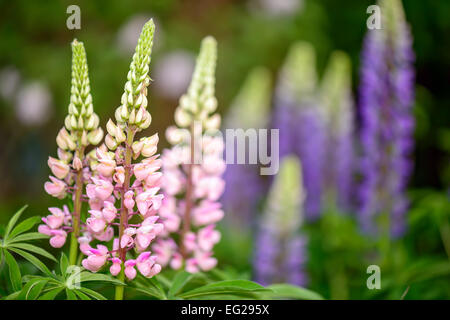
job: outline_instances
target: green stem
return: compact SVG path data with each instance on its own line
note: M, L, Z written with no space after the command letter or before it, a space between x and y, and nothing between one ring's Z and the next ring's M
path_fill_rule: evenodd
M69 257L69 261L70 265L76 265L78 253L78 239L80 231L80 219L82 203L81 199L83 190L83 174L82 169L77 171L75 188L74 211L72 221L73 227L73 231L71 234L71 239ZM84 148L80 148L76 154L81 160L83 160L84 154Z
M115 288L115 300L123 300L124 294L124 286L122 285L116 285ZM118 280L123 282L125 281L125 277L123 267L122 269L118 276Z
M74 232L72 232L71 235L70 245L69 260L69 264L71 265L75 265L77 264L78 248L78 242L77 237L76 237Z
M131 147L133 142L134 136L134 131L128 127L127 132L127 138L125 156L125 162L124 167L125 171L124 176L124 180L121 197L121 209L119 231L119 242L122 237L125 230L128 224L128 211L124 204L125 194L130 188L131 170L131 162L133 153ZM126 248L119 248L119 257L121 261L122 265L122 270L119 276L119 280L124 281L125 279L123 271L126 258ZM124 286L120 285L116 285L115 298L117 300L122 300L124 293Z

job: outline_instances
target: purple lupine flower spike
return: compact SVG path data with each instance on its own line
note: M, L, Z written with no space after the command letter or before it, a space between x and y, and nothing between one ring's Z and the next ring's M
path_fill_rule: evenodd
M319 216L321 209L323 177L322 173L324 152L323 148L325 140L323 115L318 106L316 91L316 84L315 55L313 47L309 43L298 42L290 49L285 63L282 68L275 96L275 107L272 127L279 129L280 142L279 147L280 157L293 153L301 159L304 170L304 183L306 191L305 214L307 219L314 219Z
M377 228L374 222L375 217L385 213L389 218L390 230L395 237L401 235L405 229L404 215L408 206L405 190L412 168L412 163L410 157L413 146L413 139L414 121L412 113L412 108L414 92L414 78L412 42L409 27L405 19L401 1L397 0L380 0L382 19L382 30L369 30L366 36L362 57L362 63L360 93L360 107L361 125L360 140L362 152L362 157L360 163L360 171L362 180L359 186L359 216L362 227L367 231L375 232Z
M343 212L349 212L351 208L353 170L352 169L354 161L353 140L354 127L353 100L351 92L351 70L349 57L343 52L336 51L331 55L327 69L321 83L320 94L320 104L324 111L326 122L326 158L328 160L324 168L325 181L324 181L326 205L330 208L337 208Z
M238 164L229 164L224 175L224 179L226 183L225 191L222 200L227 214L225 219L236 226L247 226L254 218L257 205L261 198L267 191L267 183L260 174L259 166L254 164ZM263 68L255 68L248 76L241 90L235 99L224 122L224 129L260 129L267 128L271 94L271 81L269 71ZM238 188L243 185L247 186L244 188ZM236 147L234 153L236 155Z
M284 282L299 285L305 285L307 278L304 269L306 259L305 252L305 238L300 234L299 230L303 220L303 211L304 193L302 182L301 165L296 156L287 156L282 161L279 172L274 181L269 193L264 213L260 222L256 239L254 261L254 277L257 282L265 285Z

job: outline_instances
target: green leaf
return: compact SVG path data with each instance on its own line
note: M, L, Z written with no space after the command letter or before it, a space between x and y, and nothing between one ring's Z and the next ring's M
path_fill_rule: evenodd
M145 287L138 286L134 287L135 290L149 296L154 297L160 300L164 300L166 299L164 295L163 297L160 292L156 289L152 287Z
M107 300L104 296L97 292L87 288L83 287L82 287L77 290L81 291L86 294L92 297L97 300Z
M18 291L22 289L21 280L21 275L19 267L16 261L12 255L6 250L4 250L5 257L9 270L9 275L12 286L14 291Z
M67 298L67 300L78 300L77 297L74 292L71 292L73 291L67 288L65 290Z
M10 234L10 238L13 238L18 235L29 230L30 229L36 224L40 221L41 221L41 217L38 216L34 216L27 219L18 224L11 232Z
M254 293L268 291L271 289L267 289L260 285L254 282L247 280L225 280L203 286L178 295L180 297L184 299L188 299L201 296L224 294Z
M65 288L61 286L54 288L49 291L40 297L39 300L54 300L59 293Z
M227 294L215 294L202 296L198 296L189 298L191 300L260 300L261 296L257 293L245 292L241 292L243 293Z
M50 254L50 253L43 249L34 245L26 243L15 243L17 244L12 244L8 247L10 248L12 247L21 249L25 250L30 251L43 256L56 262L56 260L53 255Z
M80 274L80 282L95 281L102 281L111 282L117 285L126 285L123 282L110 276L105 274L93 273L85 271Z
M24 258L28 260L30 262L40 270L50 277L54 277L54 276L46 266L37 258L31 254L20 249L11 247L10 250L20 255Z
M17 291L13 293L12 293L9 295L0 299L1 300L17 300L18 297L21 291Z
M36 279L29 281L24 287L21 292L18 298L20 300L35 300L40 294L42 290L48 282L48 280Z
M177 294L193 277L194 275L185 271L180 271L182 272L177 273L173 280L172 285L169 290L168 293L169 296L173 296Z
M150 279L155 279L156 282L162 286L166 287L168 289L170 288L172 283L171 282L168 278L161 274L158 274L153 277Z
M74 293L82 300L92 300L89 296L78 290L73 290Z
M9 238L8 237L12 229L20 217L23 212L27 207L29 205L25 205L14 214L14 216L10 219L5 232L4 238L5 240Z
M155 297L158 299L162 300L166 300L167 298L165 292L160 283L156 278L157 277L148 278L142 277L144 276L139 276L138 281L134 282L136 290L149 296Z
M57 280L53 278L43 276L33 275L24 275L22 278L22 282L27 282L32 281L37 279L42 280L47 280L57 284L59 284L61 283Z
M67 269L69 265L68 259L66 255L63 253L61 254L60 263L60 270L62 275L65 276L66 274Z
M268 298L279 298L290 299L311 300L323 300L323 297L319 294L315 292L298 286L287 284L274 284L267 287L269 289L273 291L273 293L267 293ZM266 293L263 294L266 295Z
M49 236L42 234L38 232L32 232L28 233L19 235L14 238L9 240L8 243L9 244L15 243L18 242L22 242L31 240L44 239L49 238Z

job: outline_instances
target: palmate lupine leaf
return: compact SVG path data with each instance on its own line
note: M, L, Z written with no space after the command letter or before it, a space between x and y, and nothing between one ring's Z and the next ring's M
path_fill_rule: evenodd
M5 231L4 239L7 239L12 229L20 217L23 212L27 207L27 205L25 205L14 214L14 215L9 221Z
M16 261L10 253L6 250L4 250L4 256L9 269L9 276L12 286L13 290L16 291L20 290L22 288L21 283L21 273L18 265Z
M173 280L172 286L170 288L168 292L169 297L175 296L194 276L195 275L184 271L177 273Z
M17 298L19 300L33 300L37 298L39 296L43 289L49 281L48 279L36 278L27 282L23 289L19 294Z
M105 300L104 296L90 289L78 286L72 287L73 280L77 279L79 283L94 281L109 282L116 284L123 284L123 283L107 275L101 274L93 274L86 272L81 268L73 270L69 268L69 263L67 258L63 253L59 262L59 269L60 273L51 272L49 268L37 257L33 254L39 255L56 262L54 256L40 247L26 242L30 241L48 238L48 236L35 232L26 232L31 229L40 221L40 217L32 217L18 223L19 219L26 208L26 205L14 214L7 225L3 239L0 240L0 266L4 261L8 269L9 280L13 292L2 299L13 299L28 300L35 299L52 300L56 298L63 292L68 300L75 300L79 299L86 300L90 299ZM19 265L15 258L15 254L27 260L45 275L44 276L28 275L22 277Z
M29 230L30 229L36 224L41 221L41 218L39 216L35 216L27 219L18 224L11 232L9 235L9 238L13 239L18 235Z
M28 233L22 234L12 239L9 239L8 244L10 244L18 242L23 242L31 240L35 240L44 239L48 238L48 236L40 233L38 232L30 232Z
M158 280L159 276L156 276L149 279L139 275L137 281L134 282L135 287L133 288L137 291L151 297L156 298L160 300L166 300L167 298L166 292L163 288L162 284ZM170 284L169 287L170 289Z
M51 276L52 274L50 270L46 267L46 265L33 255L27 252L20 249L14 247L10 247L9 250L21 256L33 264L34 266L47 275Z
M67 300L90 300L94 299L99 300L107 300L104 296L97 292L85 287L81 287L81 283L94 281L105 282L111 282L120 285L124 285L124 283L105 274L95 274L85 271L80 266L73 270L69 264L67 258L63 252L59 261L58 273L55 272L46 274L48 276L25 276L23 278L27 283L17 296L9 297L12 299L29 300L33 299L46 300L53 300L64 295Z
M40 217L33 217L26 219L18 224L17 223L27 206L23 206L20 210L17 211L9 221L5 230L4 237L0 241L0 265L2 265L4 259L8 268L9 278L12 288L15 292L22 290L22 277L19 266L13 254L17 254L30 262L38 269L48 275L52 275L47 267L36 257L32 254L38 254L56 262L56 259L47 251L39 247L25 242L27 241L47 238L47 236L33 232L25 233L36 225L40 221Z

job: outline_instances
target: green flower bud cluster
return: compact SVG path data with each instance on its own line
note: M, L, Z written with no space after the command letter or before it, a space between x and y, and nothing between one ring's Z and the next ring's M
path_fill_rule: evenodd
M381 8L382 28L389 30L385 33L381 32L378 33L389 35L392 36L392 39L399 39L399 33L401 34L407 31L407 25L404 11L403 6L401 1L397 0L381 0L378 2ZM401 47L404 44L398 41L393 41L393 45L397 45Z
M268 125L268 121L270 109L271 93L271 76L268 69L261 67L257 67L249 73L239 93L234 100L225 121L225 128L264 128Z
M314 100L316 98L317 82L316 57L314 47L310 44L306 42L296 42L290 49L287 56L286 61L283 66L280 75L279 96L283 96L293 100L293 102Z
M183 128L188 127L195 121L201 121L203 126L207 129L219 129L221 120L218 114L211 115L217 108L217 100L214 95L215 77L215 71L217 56L217 45L216 41L213 37L209 36L202 40L200 51L197 59L195 68L191 82L189 87L187 93L182 96L179 101L179 105L175 112L175 121L178 126Z
M144 26L140 35L137 46L130 65L130 69L127 75L127 81L124 87L124 92L121 98L121 105L116 109L115 116L119 128L124 129L127 124L136 126L137 130L142 130L148 128L151 122L151 115L146 109L148 103L147 98L147 88L151 80L148 74L151 56L155 27L153 20L149 20ZM121 134L117 132L118 138L108 131L110 135L108 139L113 146L112 138L116 138L117 145L121 143Z
M86 146L90 144L95 145L99 143L103 137L103 131L99 126L99 118L93 109L92 97L90 93L90 88L86 55L83 43L79 42L75 39L72 43L72 81L70 102L68 108L68 114L65 119L65 128L61 129L58 135L57 140L58 145L61 149L74 151L77 145Z
M353 114L352 110L353 108L351 88L351 64L350 59L345 52L336 51L331 54L330 59L321 83L319 96L320 100L320 106L324 109L325 117L329 127L333 133L344 132L348 130L352 130Z

